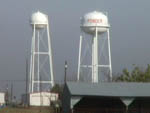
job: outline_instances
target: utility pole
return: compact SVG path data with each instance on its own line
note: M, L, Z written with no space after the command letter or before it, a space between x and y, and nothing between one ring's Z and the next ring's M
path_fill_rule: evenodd
M39 76L39 80L40 84L39 82L40 88L39 86L40 90L39 88L40 92L39 91L40 94L40 113L42 109L41 108L43 106L43 102L42 91L42 83L41 85L42 78L43 77Z
M6 89L6 98L5 96L6 101L6 105L10 104L9 103L9 95L8 88L8 84L7 82Z
M25 103L27 106L28 102L28 97L27 99L28 93L28 59L26 55L26 86L25 84L26 88L26 95L25 93L26 97L26 103Z
M13 83L11 83L11 102L12 104L13 96Z
M65 85L67 78L67 67L68 69L67 61L65 61L65 69L64 82Z

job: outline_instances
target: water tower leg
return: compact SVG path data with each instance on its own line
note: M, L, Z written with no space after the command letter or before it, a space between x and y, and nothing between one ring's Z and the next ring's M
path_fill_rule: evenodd
M110 76L110 81L112 81L112 67L111 60L111 56L110 43L110 36L109 29L107 30L108 38L108 46L109 58L109 64Z
M30 55L31 53L30 66L30 71L29 84L29 91L28 91L30 94L32 87L32 67L33 57L33 53L32 55L33 51L33 41L34 37L33 39L34 34L33 32L32 39L32 40L31 44L32 42L31 47L31 51Z
M79 51L78 64L78 70L77 81L79 81L80 77L80 71L81 59L81 55L82 43L82 38L83 38L81 34L80 36L80 40L79 47Z
M37 90L39 93L40 85L40 78L39 80L40 76L40 63L39 59L40 55L39 47L40 39L40 34L38 29L37 34L37 36L38 40L37 38L38 43L37 41L38 45L38 49L37 47L38 51L37 49L38 55L38 69L37 82L38 80L37 86Z
M50 63L50 68L51 78L51 82L53 88L54 85L54 77L53 70L53 66L52 53L51 41L50 37L50 33L49 30L50 32L49 23L48 21L47 27L47 31L48 41L48 45L49 57L50 61L49 59Z
M32 65L32 56L31 54L30 66L30 73L29 77L30 75L29 80L29 86L28 93L31 92L32 83L31 79L32 81L32 74L31 76L32 71L31 73Z
M35 32L36 32L35 28L35 24L34 24L33 37L33 50L31 54L33 55L32 64L32 81L31 79L32 83L31 92L35 91L33 90L34 88L34 69L35 55Z
M95 36L93 37L92 44L92 82L94 83L98 83L98 40L97 27L96 28Z

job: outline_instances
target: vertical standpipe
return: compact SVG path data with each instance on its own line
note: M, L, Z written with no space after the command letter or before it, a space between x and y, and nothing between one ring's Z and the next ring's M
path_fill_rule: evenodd
M97 31L97 27L95 27L95 33L93 38L92 39L92 82L94 83L98 83L98 38Z

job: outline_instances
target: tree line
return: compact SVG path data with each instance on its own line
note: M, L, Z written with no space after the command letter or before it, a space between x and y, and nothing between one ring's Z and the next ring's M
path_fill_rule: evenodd
M115 76L113 77L113 81L118 82L150 82L150 65L148 64L146 68L141 68L138 66L134 66L134 67L130 72L129 70L125 68L126 69L123 69L122 73L117 76Z

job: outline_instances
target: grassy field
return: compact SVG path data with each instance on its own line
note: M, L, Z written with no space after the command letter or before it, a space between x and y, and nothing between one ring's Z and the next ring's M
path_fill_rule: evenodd
M8 107L4 108L0 108L0 113L54 113L54 109L53 109L49 107L35 107L21 108L17 108Z

